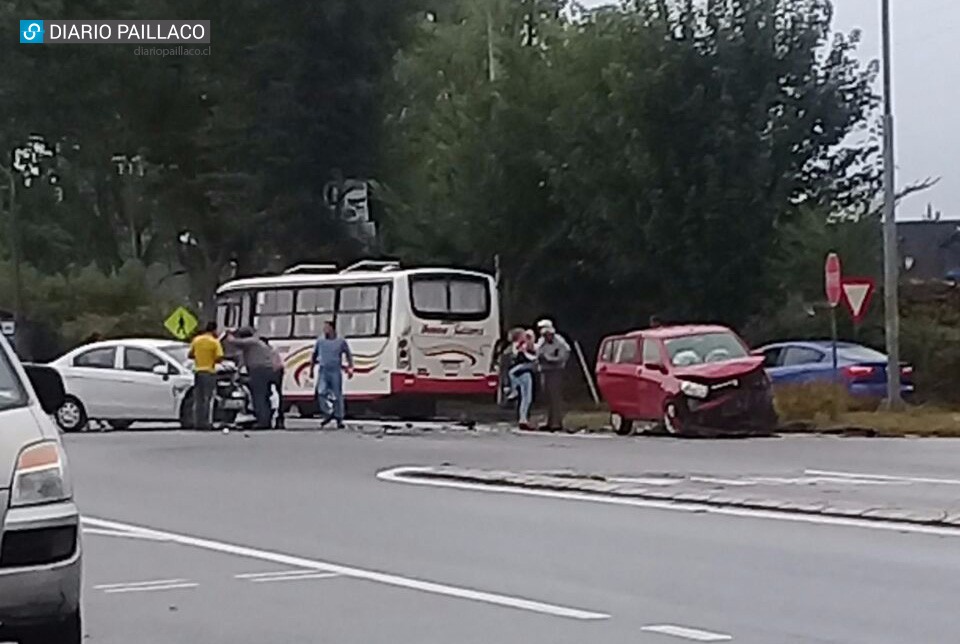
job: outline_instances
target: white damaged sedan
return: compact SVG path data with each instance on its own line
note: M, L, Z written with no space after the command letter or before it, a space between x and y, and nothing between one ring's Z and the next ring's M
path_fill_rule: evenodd
M144 339L140 338L97 342L78 347L51 363L64 379L66 399L56 414L56 421L64 432L82 431L91 420L105 422L113 429L127 429L135 422L178 422L184 427L190 427L192 423L194 377L187 344L164 339ZM247 403L239 393L233 409L226 412L234 417L245 409Z

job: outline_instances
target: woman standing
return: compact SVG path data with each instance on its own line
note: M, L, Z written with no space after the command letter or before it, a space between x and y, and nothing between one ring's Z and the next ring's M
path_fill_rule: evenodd
M515 400L519 395L518 416L518 424L520 429L530 429L529 418L529 413L533 400L534 375L537 362L535 334L530 330L518 330L514 335L511 350L511 364L508 374L510 390L508 400Z

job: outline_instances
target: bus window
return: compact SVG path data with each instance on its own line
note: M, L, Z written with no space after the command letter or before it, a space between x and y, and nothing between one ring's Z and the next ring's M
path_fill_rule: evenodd
M222 299L218 302L216 319L219 329L235 330L242 326L241 317L241 299L232 297L228 299Z
M257 333L263 337L272 338L291 338L293 305L293 291L286 289L280 290L266 290L257 292L254 323Z
M391 299L391 284L382 284L380 288L379 313L379 333L382 335L389 335L391 309L392 304Z
M378 335L378 323L380 318L378 309L379 285L352 286L344 287L340 290L339 306L337 313L337 322L338 332L344 337L370 337Z
M317 337L321 334L323 322L334 320L336 292L334 288L306 288L298 291L294 329L294 337Z
M486 317L489 310L487 283L471 280L450 280L450 312L459 315L479 315Z
M414 277L411 281L411 301L414 313L421 318L447 320L472 320L477 321L486 319L490 313L490 296L488 283L486 279L455 275L431 275Z

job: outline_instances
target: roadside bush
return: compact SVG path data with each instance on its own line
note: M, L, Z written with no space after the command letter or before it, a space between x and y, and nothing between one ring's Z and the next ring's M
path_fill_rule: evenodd
M777 386L775 390L775 407L782 423L803 422L820 422L828 420L835 420L842 414L853 412L876 411L879 402L852 397L843 386L830 383L809 383L805 384Z
M178 301L173 294L161 288L149 277L147 268L141 262L129 261L116 271L103 271L95 266L71 267L66 273L45 275L28 265L24 265L22 279L25 330L33 330L21 336L22 357L29 359L48 359L65 349L76 345L94 333L109 337L140 335L161 336L166 334L162 322ZM9 310L13 308L12 274L9 265L0 263L0 308Z

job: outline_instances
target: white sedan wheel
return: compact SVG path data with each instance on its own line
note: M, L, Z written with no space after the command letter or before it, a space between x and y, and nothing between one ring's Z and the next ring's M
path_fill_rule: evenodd
M65 431L78 431L82 426L85 419L85 414L79 402L72 398L66 400L56 412L56 419L60 427Z

